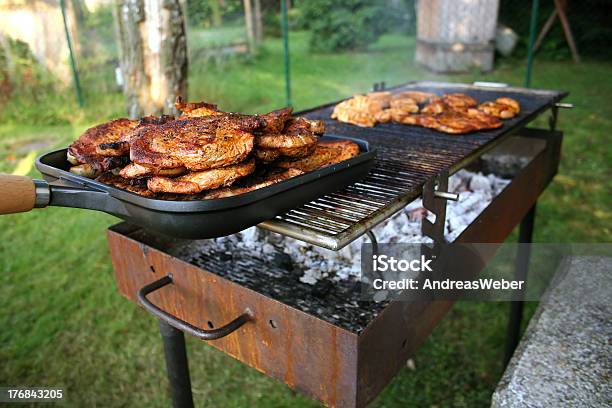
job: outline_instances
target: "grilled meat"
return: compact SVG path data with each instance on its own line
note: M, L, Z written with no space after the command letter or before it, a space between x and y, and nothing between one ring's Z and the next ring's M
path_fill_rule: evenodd
M150 166L140 164L132 162L123 168L119 173L120 176L126 179L132 179L155 176L162 176L169 177L178 176L183 174L187 172L187 168L183 167L170 168L166 169Z
M222 115L225 113L218 109L216 104L212 104L204 102L189 103L184 101L179 95L175 102L175 108L183 114L178 119L186 119L195 117L216 116Z
M237 115L196 117L189 119L173 121L160 126L143 129L131 138L130 155L131 160L138 164L165 169L184 167L190 170L198 171L222 167L241 162L252 150L254 137L251 131L262 127L262 119L253 116Z
M415 100L410 98L403 98L401 99L395 99L391 100L390 105L391 109L395 109L401 111L409 113L416 113L420 110Z
M303 158L295 160L281 160L276 162L274 166L287 169L298 169L304 172L308 172L326 166L341 162L356 156L359 154L359 146L354 142L347 140L339 140L335 141L318 141L316 148L312 154Z
M69 171L74 174L85 177L90 178L95 178L100 172L98 171L88 164L78 164L70 167Z
M475 99L465 94L461 93L453 93L449 94L445 94L442 99L446 105L454 109L463 109L468 108L475 107L479 104Z
M422 115L418 120L419 124L424 127L433 129L452 134L463 134L481 130L499 128L503 123L498 119L490 115L488 115L475 109L470 109L467 114L462 112L454 111L447 112L436 116L428 116Z
M298 158L305 157L313 153L316 147L316 142L309 145L285 148L269 149L259 148L255 148L254 151L255 158L259 161L263 163L270 163L277 159L282 157L291 158Z
M363 127L373 127L376 123L375 114L373 114L352 109L334 109L332 116L333 119L336 119L341 122L352 124Z
M509 119L515 117L520 111L520 106L518 102L513 99L504 97L491 101L485 102L478 106L478 109L490 115L503 119Z
M255 170L255 161L251 159L244 162L220 168L216 168L203 171L193 172L174 178L161 177L157 176L151 178L147 181L147 185L150 190L154 192L161 192L183 194L196 194L201 192L207 190L230 186L234 181L251 173Z
M451 110L447 104L441 100L434 100L424 107L421 111L421 113L430 115L434 115L441 114L447 111Z
M149 197L154 197L155 195L152 191L148 190L145 182L138 180L129 180L117 175L116 175L109 171L104 173L95 179L96 181L116 187L142 196Z
M280 133L285 127L286 122L291 119L291 115L293 110L290 106L282 109L276 110L260 116L264 122L263 127L261 130L262 133Z
M435 94L426 92L414 91L407 91L399 93L393 95L393 99L410 99L414 100L418 104L429 103L440 99L440 97Z
M314 121L303 118L294 118L287 121L284 129L281 134L267 133L256 136L255 141L256 148L255 153L256 157L261 161L265 163L270 162L280 157L291 157L293 158L304 157L312 153L316 145L317 139L314 131L324 132L324 124L320 121Z
M364 95L357 95L342 102L341 102L334 107L331 117L345 123L349 123L364 127L372 127L376 124L375 115L382 110L388 104L383 100L375 98L370 98Z
M146 127L157 126L174 120L174 116L163 115L159 117L155 116L149 116L141 118L136 126L128 132L121 136L117 141L98 144L97 151L100 155L118 157L128 155L131 137L137 132Z
M367 97L373 100L375 100L379 101L383 109L388 108L390 105L390 101L391 103L392 96L391 92L385 91L381 91L379 92L371 92L367 94Z
M99 149L99 145L111 143L115 142L128 133L138 125L138 121L135 121L124 118L120 118L88 129L73 143L68 147L68 159L74 164L87 164L97 172L105 171L119 166L125 162L120 159L116 158L114 154L107 154L103 149Z
M204 195L204 199L215 199L229 197L239 195L272 185L285 180L304 174L304 172L298 169L291 168L291 169L268 170L262 177L256 177L250 178L244 182L240 182L239 185L229 187L210 191Z

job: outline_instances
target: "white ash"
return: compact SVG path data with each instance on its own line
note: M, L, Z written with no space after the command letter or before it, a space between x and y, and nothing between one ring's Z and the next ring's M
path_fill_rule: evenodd
M290 256L294 265L299 265L303 272L299 281L313 285L322 279L342 280L359 278L361 267L361 244L368 241L367 237L360 238L338 251L328 250L253 227L232 235L199 242L198 249L206 252L206 246L223 247L228 254L239 254L245 258L256 257L271 261L280 253L284 252ZM472 223L476 218L504 188L511 181L494 176L461 170L449 178L449 191L461 194L458 202L448 201L445 234L446 239L450 242L454 241L468 225ZM373 229L375 235L379 243L417 243L432 242L426 237L421 235L421 219L427 215L433 222L433 216L423 208L421 199L417 199Z

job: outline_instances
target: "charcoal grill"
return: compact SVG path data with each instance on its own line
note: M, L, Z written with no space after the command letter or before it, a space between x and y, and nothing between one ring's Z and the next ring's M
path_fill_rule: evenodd
M238 259L213 250L205 255L197 251L197 242L167 238L124 223L109 228L108 237L118 288L123 296L142 305L159 318L175 406L193 406L182 331L200 338L231 356L329 406L362 407L372 401L418 347L452 305L452 301L382 302L361 302L358 283L349 281L327 286L324 291L300 282L290 266L253 259ZM335 134L364 139L378 149L377 163L366 178L338 192L327 195L261 224L262 228L329 249L339 249L364 234L418 196L434 197L433 182L474 162L492 148L502 149L506 139L520 135L523 143L533 145L533 152L528 163L515 175L510 183L459 237L455 242L502 243L516 225L521 224L521 241L530 243L537 198L557 172L563 133L556 131L557 103L565 96L564 92L454 84L420 82L393 88L398 91L466 92L480 100L491 100L503 95L513 97L521 103L523 112L500 129L461 136L446 135L427 129L388 124L365 129L328 120L333 103L304 112L308 117L326 120L329 131ZM524 127L545 110L552 111L548 129L528 129ZM513 309L512 332L520 318L519 303Z

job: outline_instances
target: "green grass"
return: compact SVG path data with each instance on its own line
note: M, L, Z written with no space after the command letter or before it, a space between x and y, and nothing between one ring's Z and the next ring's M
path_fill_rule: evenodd
M0 326L0 385L65 386L68 406L139 407L165 407L169 404L162 352L155 319L119 296L114 286L112 269L106 245L105 229L118 220L105 214L72 209L52 208L0 218ZM574 111L562 111L558 127L566 132L560 174L539 200L535 239L540 242L610 242L612 237L610 195L611 171L612 86L609 80L612 64L599 62L536 62L533 86L545 88L564 88L572 93L568 100L576 104ZM465 302L457 304L414 356L415 370L404 368L373 404L378 407L428 406L487 406L500 375L508 304ZM313 55L308 52L304 33L294 33L291 38L294 105L301 109L368 89L373 81L385 80L389 85L416 79L467 81L475 79L502 81L521 86L524 69L521 61L502 62L493 73L448 77L432 75L415 65L413 58L414 40L399 36L386 36L368 52L337 55ZM89 125L122 114L124 101L112 84L112 70L84 76L87 107L82 111L76 107L71 89L36 94L35 102L19 94L0 111L0 171L12 172L19 166L35 176L27 146L38 152L66 144ZM236 58L208 66L193 60L190 75L190 98L219 102L221 108L261 113L284 105L282 46L279 40L267 40L257 58ZM194 393L198 406L243 407L313 407L319 405L291 392L283 385L194 340L188 339ZM529 304L529 315L536 305Z

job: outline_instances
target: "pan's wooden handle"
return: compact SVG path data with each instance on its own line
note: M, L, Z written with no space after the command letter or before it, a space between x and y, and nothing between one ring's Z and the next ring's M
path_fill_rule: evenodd
M8 214L29 211L34 208L36 201L36 189L34 181L30 178L25 176L21 176L4 174L0 174L0 214Z

